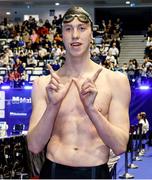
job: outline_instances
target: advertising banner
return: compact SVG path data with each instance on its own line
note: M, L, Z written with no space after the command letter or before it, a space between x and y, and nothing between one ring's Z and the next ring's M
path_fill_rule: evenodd
M27 130L29 125L29 121L31 113L32 108L31 101L31 90L19 89L10 89L6 90L0 90L0 121L6 121L8 125L8 130L10 134L13 130L14 125L18 124L22 124L24 125L24 129Z

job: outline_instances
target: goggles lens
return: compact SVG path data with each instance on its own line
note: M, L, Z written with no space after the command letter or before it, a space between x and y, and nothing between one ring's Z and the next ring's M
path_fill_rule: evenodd
M70 15L66 15L63 19L63 23L68 23L73 21L76 16L80 22L85 23L89 23L89 20L91 23L91 20L89 19L90 18L85 15L80 14L82 15L72 14Z

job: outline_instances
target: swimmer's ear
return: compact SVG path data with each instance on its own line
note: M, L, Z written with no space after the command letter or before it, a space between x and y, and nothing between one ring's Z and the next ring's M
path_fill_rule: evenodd
M90 44L94 44L95 40L95 37L94 39L93 34L91 34L91 37Z

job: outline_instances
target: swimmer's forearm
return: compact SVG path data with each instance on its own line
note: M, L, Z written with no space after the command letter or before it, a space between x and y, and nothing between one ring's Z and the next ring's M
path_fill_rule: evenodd
M49 104L46 109L42 117L36 126L30 130L29 131L27 136L28 148L30 151L36 154L42 151L46 145L50 138L52 131L54 123L55 120L59 110L60 106L60 104L56 105Z
M96 128L97 131L99 135L105 144L113 150L116 155L118 155L126 151L129 135L129 127L126 126L126 131L114 125L107 120L95 107L91 107L91 108L86 109L86 111L90 119Z

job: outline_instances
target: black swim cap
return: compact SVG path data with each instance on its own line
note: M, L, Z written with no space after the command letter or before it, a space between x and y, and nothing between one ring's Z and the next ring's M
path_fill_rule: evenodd
M62 23L68 23L74 20L75 17L77 17L79 21L83 22L84 23L88 23L90 22L92 30L93 28L93 23L91 18L88 12L87 12L81 7L74 6L74 7L68 9L64 15L63 18Z

